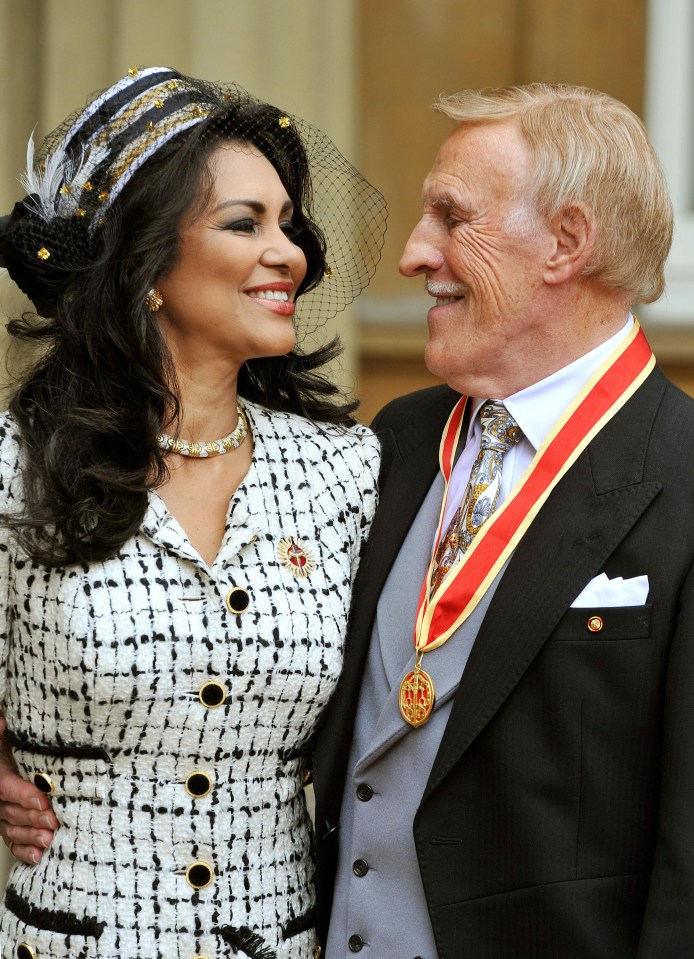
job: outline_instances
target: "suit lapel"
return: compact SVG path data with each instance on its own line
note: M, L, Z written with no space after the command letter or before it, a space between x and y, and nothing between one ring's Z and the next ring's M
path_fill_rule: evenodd
M582 587L600 572L605 562L659 491L659 483L641 483L647 440L664 388L662 374L655 370L636 394L594 440L555 489L515 551L481 627L462 678L424 797L434 790L510 695Z
M346 762L353 733L354 715L380 594L392 565L422 502L438 471L438 452L444 425L459 395L447 388L441 387L408 397L401 416L397 406L389 411L388 420L393 423L393 429L381 430L378 417L373 426L383 444L383 461L380 503L360 565L354 588L350 627L341 679L327 714L315 751L316 777L316 797L332 825L337 821L341 796L339 786L344 780ZM418 406L413 401L420 398Z
M355 586L355 604L350 640L352 655L358 647L365 654L380 593L404 540L427 493L438 472L438 452L443 428L453 406L460 396L447 388L435 391L432 399L413 430L411 421L403 422L403 431L396 430L378 431L378 421L373 425L383 442L385 469L379 505Z

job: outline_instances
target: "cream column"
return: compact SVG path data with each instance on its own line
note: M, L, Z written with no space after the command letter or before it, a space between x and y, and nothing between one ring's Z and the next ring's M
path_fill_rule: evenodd
M35 0L0 0L0 214L7 213L22 191L14 179L22 169L27 137L37 123L37 140L87 99L87 93L112 83L132 65L169 65L204 79L236 81L256 95L301 116L325 130L349 159L358 164L356 133L357 65L355 0L234 0ZM321 340L339 331L345 347L342 382L351 387L356 363L356 325L349 309L317 331ZM0 388L4 379L4 331L0 331ZM5 852L0 851L0 889L4 887ZM4 283L0 277L0 313Z

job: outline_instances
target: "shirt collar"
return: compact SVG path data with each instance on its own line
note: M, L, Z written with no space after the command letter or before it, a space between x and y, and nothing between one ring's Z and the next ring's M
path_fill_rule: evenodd
M535 450L539 449L555 423L622 340L626 338L635 323L631 313L625 324L618 332L586 354L545 378L504 399L504 405L517 422L525 437ZM485 402L486 398L473 398L467 440L472 436L480 407Z

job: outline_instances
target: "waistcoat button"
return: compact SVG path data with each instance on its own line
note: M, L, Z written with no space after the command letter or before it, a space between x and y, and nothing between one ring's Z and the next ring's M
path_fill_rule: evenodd
M361 951L364 945L364 942L361 936L355 934L349 937L348 944L349 950L354 953Z
M361 878L367 874L369 870L369 864L362 858L355 860L352 867L354 875Z
M373 790L371 786L366 783L360 783L357 787L356 794L358 799L363 802L368 802L373 796Z

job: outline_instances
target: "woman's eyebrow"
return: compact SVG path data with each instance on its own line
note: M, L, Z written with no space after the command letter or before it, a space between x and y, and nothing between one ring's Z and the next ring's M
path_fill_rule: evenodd
M248 199L232 199L221 202L213 211L214 214L230 207L243 206L249 208L259 215L265 214L267 210L266 205L260 201ZM294 210L294 205L291 200L287 200L282 206L280 212L283 214Z

